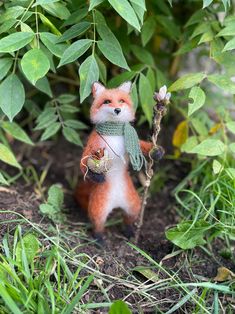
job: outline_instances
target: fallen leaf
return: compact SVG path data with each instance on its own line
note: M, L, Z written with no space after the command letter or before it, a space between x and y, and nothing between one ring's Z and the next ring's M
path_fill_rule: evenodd
M155 272L148 268L142 267L137 267L133 269L135 270L134 271L138 272L139 273L147 279L153 282L158 282L159 280L159 278Z
M221 123L217 123L215 124L210 128L209 133L211 135L216 134L214 133L218 133L216 132L222 128L222 124Z
M232 271L225 267L219 267L217 270L217 274L215 278L214 277L214 281L221 282L230 280L234 278L235 278L235 274Z
M180 148L186 141L188 137L188 123L185 119L184 121L180 122L177 126L175 131L174 132L172 142L175 147Z

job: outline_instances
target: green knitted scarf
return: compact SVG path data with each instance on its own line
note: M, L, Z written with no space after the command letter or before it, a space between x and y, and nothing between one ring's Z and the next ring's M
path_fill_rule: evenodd
M140 146L138 136L134 128L135 127L132 127L130 123L126 122L104 122L106 123L102 123L96 124L96 131L101 135L120 136L124 136L124 141L126 150L129 156L133 169L139 171L142 167L143 165L146 161L140 148Z

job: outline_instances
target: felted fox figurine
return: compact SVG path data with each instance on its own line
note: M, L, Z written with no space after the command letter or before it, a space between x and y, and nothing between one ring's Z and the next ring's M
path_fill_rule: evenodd
M98 241L102 241L102 235L104 230L104 226L108 216L114 208L122 208L124 211L124 221L126 225L126 233L128 237L133 235L132 225L138 217L141 206L141 200L134 186L128 171L128 163L130 162L134 170L140 170L145 162L144 154L148 154L152 148L152 143L139 140L136 132L130 123L134 120L135 116L133 105L130 95L131 89L131 82L126 82L114 89L107 89L100 82L95 82L92 87L92 92L94 100L90 110L90 118L95 127L89 138L83 153L80 166L85 178L84 182L78 185L75 192L75 197L80 206L88 210L88 214L94 228L95 237ZM108 164L100 170L99 167L95 168L104 157ZM155 155L160 159L164 152L160 146L158 151Z

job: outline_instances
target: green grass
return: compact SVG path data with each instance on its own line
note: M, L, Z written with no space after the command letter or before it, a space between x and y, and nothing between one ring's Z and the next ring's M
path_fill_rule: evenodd
M98 309L112 313L131 313L126 306L131 309L137 308L138 313L145 313L145 309L154 309L156 313L211 313L216 314L223 313L233 313L233 303L225 300L233 300L235 292L235 284L234 279L229 279L225 282L219 283L215 282L210 278L206 278L193 273L192 265L200 267L202 261L195 258L194 249L183 250L176 247L165 259L175 258L180 261L174 270L165 266L163 261L157 262L148 254L133 244L129 244L135 252L141 255L145 260L144 264L132 269L125 268L123 276L117 277L101 272L94 260L94 256L83 253L83 247L93 244L87 236L86 231L88 224L79 224L77 231L70 231L65 224L59 225L40 225L31 222L21 215L16 213L17 218L11 221L1 221L1 224L8 224L9 228L4 237L1 244L0 263L0 313L43 313L47 314L66 313L90 313ZM179 235L182 244L186 240L189 232L193 233L198 223L204 220L207 224L202 236L205 242L200 245L203 252L209 256L214 264L217 258L213 252L213 241L217 236L223 244L221 255L231 259L232 255L232 244L234 239L235 189L234 179L224 170L215 175L212 170L212 160L208 159L201 161L197 161L189 175L179 184L173 192L178 203L177 211L181 220L179 224L187 222L187 230ZM122 292L122 299L126 304L116 303L110 291L111 287L118 287ZM232 159L223 164L224 168L233 167L235 163ZM189 279L181 278L182 273L187 270ZM49 197L57 204L54 194ZM114 312L121 307L123 312ZM139 306L132 301L138 299ZM62 204L62 198L60 194L60 207Z
M31 228L23 235L21 224L17 226L13 235L6 234L2 242L0 258L0 273L1 277L0 288L1 301L0 302L0 312L3 313L32 313L60 313L67 314L76 311L79 313L86 313L87 308L93 308L106 306L110 306L109 302L101 304L94 303L91 295L85 302L83 298L94 279L93 269L90 269L87 265L91 258L83 254L76 255L65 243L59 235L48 236L38 226L31 224ZM83 275L80 274L83 270Z
M230 313L229 306L225 307L221 300L225 298L232 298L234 294L233 282L221 283L201 280L192 274L190 282L183 282L180 276L180 268L176 273L156 261L145 252L132 244L129 244L132 248L145 258L146 262L144 267L145 271L141 277L136 275L136 269L126 269L126 275L122 277L111 276L101 272L92 257L82 253L82 247L79 243L81 237L89 246L89 241L81 231L72 235L77 239L69 244L69 233L56 228L45 231L41 226L31 223L18 214L20 222L13 233L6 233L1 244L0 265L0 274L1 278L0 285L0 313L64 313L87 313L94 309L108 310L114 301L109 293L110 286L116 285L122 288L123 299L131 310L134 304L130 303L131 297L138 298L140 302L139 313L143 313L140 307L156 309L156 313L173 313L177 310L187 311L189 308L192 313L219 313L223 309ZM189 251L184 254L181 249L166 258L171 258L175 255L184 256L182 267L187 267L188 260L193 260L193 254ZM96 302L97 296L102 297L103 302ZM159 299L158 294L168 296Z
M223 169L218 174L214 174L212 170L212 160L208 159L203 161L197 161L193 171L177 186L173 192L178 203L177 212L183 221L192 221L192 225L199 221L205 221L209 226L208 231L205 237L207 241L207 245L210 245L211 241L217 237L218 237L224 241L224 245L231 255L232 242L235 238L235 178L226 170L233 168L235 164L233 157L221 163Z

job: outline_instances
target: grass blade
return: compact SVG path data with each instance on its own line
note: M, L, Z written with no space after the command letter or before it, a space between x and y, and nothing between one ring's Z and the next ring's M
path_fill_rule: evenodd
M23 314L23 313L18 307L11 297L8 293L5 287L0 282L0 295L9 309L13 312L11 313L18 314Z
M73 310L76 305L80 300L82 296L86 290L88 288L94 277L93 275L90 275L87 279L86 281L77 294L73 299L70 304L69 304L67 308L66 307L62 313L63 314L68 314L72 313Z
M194 288L190 293L186 295L176 304L168 311L164 314L169 314L173 313L185 304L197 291L197 288Z

